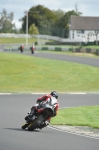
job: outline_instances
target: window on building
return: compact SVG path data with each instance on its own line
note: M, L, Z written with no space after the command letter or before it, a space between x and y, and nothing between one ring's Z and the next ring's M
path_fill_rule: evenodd
M99 30L96 30L95 33L99 34Z
M77 30L76 33L79 34L84 34L85 32L85 30Z

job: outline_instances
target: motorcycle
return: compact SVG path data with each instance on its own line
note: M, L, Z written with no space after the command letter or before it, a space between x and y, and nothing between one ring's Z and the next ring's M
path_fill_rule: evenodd
M49 102L44 103L40 102L42 103L38 105L42 106L40 107L42 108L40 112L36 111L34 113L31 118L31 112L27 114L29 115L25 117L26 123L22 125L22 129L24 129L28 128L29 131L32 131L36 129L42 129L44 126L44 124L48 118L53 116L54 112L54 106L50 104L49 103Z
M31 53L34 54L35 48L33 45L31 48Z
M24 45L21 45L20 48L21 53L22 53L24 49Z

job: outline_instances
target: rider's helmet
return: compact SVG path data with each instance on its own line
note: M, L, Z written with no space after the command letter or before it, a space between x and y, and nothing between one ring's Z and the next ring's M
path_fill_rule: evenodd
M57 99L58 99L58 95L56 91L53 91L49 94L51 95Z

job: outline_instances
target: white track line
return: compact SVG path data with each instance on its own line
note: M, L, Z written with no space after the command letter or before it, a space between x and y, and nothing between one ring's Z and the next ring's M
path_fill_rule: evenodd
M89 138L98 139L99 141L99 137L89 136L91 135L86 135L74 132L70 131L67 131L63 129L61 129L57 127L57 128L52 126L48 126L49 128L63 132L69 133L72 134L79 136L88 137Z

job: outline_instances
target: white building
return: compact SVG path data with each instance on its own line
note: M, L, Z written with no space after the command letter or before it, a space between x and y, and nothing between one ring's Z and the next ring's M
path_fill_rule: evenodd
M71 16L70 20L69 31L69 37L71 40L75 40L87 43L88 42L90 42L99 41L99 17L93 17L77 16Z

